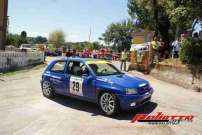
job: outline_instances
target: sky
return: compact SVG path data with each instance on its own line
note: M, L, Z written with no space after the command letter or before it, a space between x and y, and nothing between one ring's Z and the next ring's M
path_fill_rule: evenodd
M28 36L36 36L40 35L43 36L48 37L49 33L55 30L63 30L66 36L66 41L76 42L81 41L88 41L89 39L90 27L91 29L91 41L96 41L111 23L120 21L124 19L129 18L127 11L127 0L9 0L8 14L9 18L9 32L14 33L20 34L24 30L27 32Z

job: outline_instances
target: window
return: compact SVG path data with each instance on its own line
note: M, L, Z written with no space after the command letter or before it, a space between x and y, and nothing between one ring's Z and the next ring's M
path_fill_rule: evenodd
M52 68L51 71L54 72L63 73L65 69L66 62L62 61L56 63L55 64Z
M89 64L90 67L97 76L102 76L113 75L122 74L118 69L111 64L109 63L96 63L98 64L95 63L93 64Z
M85 72L85 74L88 73L88 70L85 64L81 62L74 61L70 61L72 62L69 62L68 67L68 73L72 75L78 76L82 76Z

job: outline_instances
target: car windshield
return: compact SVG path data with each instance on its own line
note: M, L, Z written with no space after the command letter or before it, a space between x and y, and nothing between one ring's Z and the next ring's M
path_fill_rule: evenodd
M96 75L97 76L102 76L113 75L122 74L116 67L109 63L90 63L92 64L88 64L93 71Z

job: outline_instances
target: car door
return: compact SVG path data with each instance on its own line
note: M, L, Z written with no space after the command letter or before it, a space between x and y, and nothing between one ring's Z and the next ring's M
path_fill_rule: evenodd
M63 83L66 79L65 71L66 67L65 69L67 62L65 61L57 61L52 67L50 71L50 81L52 85L52 86L56 93L64 94L65 84Z
M87 65L86 67L85 63L76 61L70 61L68 65L68 74L70 75L69 78L69 83L68 92L71 96L72 95L76 96L82 99L89 100L94 100L95 98L95 88L93 82L93 78L92 80L89 76L85 75L84 77L84 68L86 71Z
M84 81L83 82L83 91L86 97L90 100L96 101L96 94L95 85L96 87L95 82L96 82L88 67L85 63L82 63L81 67L82 69L82 77Z

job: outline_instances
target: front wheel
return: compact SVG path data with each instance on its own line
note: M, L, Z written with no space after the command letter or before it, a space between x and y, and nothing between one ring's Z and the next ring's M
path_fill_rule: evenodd
M49 81L43 81L42 84L42 91L44 96L48 98L52 98L54 96L54 92Z
M99 100L99 104L101 109L106 115L111 116L115 114L119 111L119 107L118 100L116 96L117 95L115 95L111 93L106 93L108 92L104 93L100 96Z

